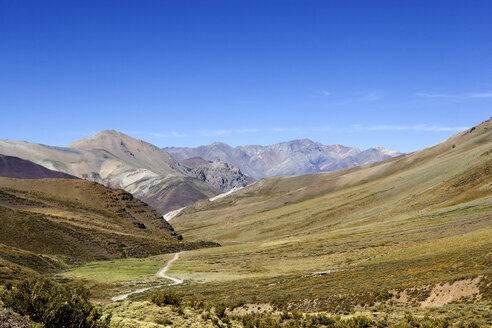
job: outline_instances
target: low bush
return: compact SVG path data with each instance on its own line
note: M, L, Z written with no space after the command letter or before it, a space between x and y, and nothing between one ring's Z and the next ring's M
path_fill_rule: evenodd
M216 305L214 311L216 316L221 319L225 316L226 307L224 303L219 303L221 304Z
M187 299L186 305L196 310L203 309L208 310L210 309L210 305L199 299L195 297L193 297L188 300Z
M420 318L415 317L409 314L407 314L404 318L400 320L401 321L396 324L392 327L399 328L446 328L450 327L450 323L446 319L438 318L432 318L428 317Z
M343 318L338 315L332 316L324 314L306 314L302 316L294 315L288 312L281 313L277 315L270 313L263 313L253 312L248 314L238 315L231 315L230 320L240 323L243 328L327 328L369 328L373 327L378 328L470 328L480 328L479 324L473 321L469 322L461 322L452 326L448 320L441 318L432 318L427 316L422 318L413 316L409 313L404 317L388 323L387 317L383 316L376 320L366 316L360 315L347 318Z
M246 314L241 316L237 316L235 319L241 323L244 328L279 328L283 326L270 315L261 314L256 312L252 313Z
M157 292L152 295L151 300L153 303L159 306L169 305L180 306L181 302L181 297L175 293L170 291L160 291L162 292Z
M375 323L371 320L368 318L364 316L359 316L348 319L342 321L342 327L353 328L367 328L374 327Z
M89 302L89 291L85 288L81 286L74 290L68 288L43 277L27 279L19 283L16 287L6 291L0 296L5 305L21 315L29 316L34 322L43 323L46 328L60 328L64 327L69 328L102 328L109 327L110 317L102 318L102 311Z
M156 324L165 325L171 325L174 323L168 318L164 318L164 317L162 318L157 318L155 321Z
M457 328L479 328L480 326L479 324L474 321L473 321L466 323L462 322L458 323Z

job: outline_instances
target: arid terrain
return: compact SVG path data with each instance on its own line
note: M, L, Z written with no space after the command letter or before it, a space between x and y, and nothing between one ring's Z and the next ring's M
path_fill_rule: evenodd
M0 1L0 328L492 328L492 37L492 0L184 0L44 0Z
M281 176L264 179L216 200L202 200L186 208L169 221L178 233L190 244L205 240L218 243L221 247L193 249L183 248L167 268L168 279L156 274L177 252L136 259L129 258L87 262L52 271L52 278L71 284L81 282L90 287L95 301L100 302L107 313L112 312L114 327L208 326L261 327L321 326L336 327L393 326L397 327L486 326L491 324L492 178L492 121L488 120L430 148L371 164L332 172L292 177ZM111 297L131 293L122 301L110 302Z

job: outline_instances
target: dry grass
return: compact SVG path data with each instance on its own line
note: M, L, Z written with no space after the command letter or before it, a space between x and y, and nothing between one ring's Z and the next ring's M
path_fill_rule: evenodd
M183 285L161 287L177 293L187 302L196 297L213 305L270 304L278 310L327 311L349 317L360 314L370 314L370 320L398 322L405 319L405 310L421 317L427 315L444 320L476 320L483 324L491 324L492 278L492 124L491 120L472 130L466 131L426 150L374 164L328 173L296 177L278 177L262 180L225 198L213 202L203 201L190 206L171 222L188 240L212 240L221 243L223 247L185 251L167 273L185 280ZM92 263L70 272L71 279L81 279L93 287L94 297L110 297L122 290L157 284L155 280L146 281L158 264L151 259ZM107 309L115 312L115 327L158 327L167 325L182 326L207 326L215 323L195 309L178 309L158 308L146 302L152 292L132 295L134 301L108 305ZM90 225L89 203L69 214L66 207L53 209L25 203L22 210L33 216L50 216L49 220L80 227ZM420 307L429 298L468 281L473 282L472 291L463 299L450 298L437 309ZM114 273L110 279L99 278L104 272ZM144 236L139 230L136 235L125 235L130 239ZM106 228L99 222L95 227L101 232ZM122 220L106 223L113 225L125 224ZM104 214L107 209L99 208L94 213ZM150 249L159 244L153 239ZM18 192L15 197L26 198Z
M263 180L230 196L214 202L202 202L188 208L172 221L174 225L187 238L213 239L225 245L221 248L188 251L171 271L190 282L179 288L185 295L198 294L208 299L223 298L230 302L251 301L253 297L265 302L278 299L302 303L305 299L318 301L303 307L307 309L342 309L360 303L377 301L381 295L392 289L418 288L423 296L426 285L479 276L491 276L492 229L492 190L486 186L492 185L492 125L490 121L472 131L467 131L429 149L379 163L328 173L297 177L276 177Z

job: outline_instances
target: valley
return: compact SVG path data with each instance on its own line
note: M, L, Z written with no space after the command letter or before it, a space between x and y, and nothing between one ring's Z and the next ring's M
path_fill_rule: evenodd
M492 15L492 0L350 0L311 1L295 0L174 0L154 1L40 0L0 1L0 328L492 328Z
M172 264L166 274L184 283L177 285L167 284L163 288L156 274L173 255L152 257L138 260L118 260L95 262L86 266L69 270L65 276L93 287L94 298L108 298L126 290L152 289L128 296L130 300L107 307L119 312L137 305L157 314L162 312L146 301L156 292L171 291L181 296L185 305L197 299L213 306L223 302L231 310L249 314L248 306L278 308L277 317L284 311L339 314L342 321L362 315L378 322L386 318L395 324L404 319L406 312L421 318L429 315L456 323L472 321L482 325L490 323L492 243L492 121L488 120L437 145L417 152L371 164L332 172L292 177L282 176L265 179L213 201L202 200L187 207L169 221L188 242L206 240L218 243L221 247L185 250ZM102 280L96 272L113 271L118 273L109 280ZM197 320L202 311L190 307L186 316ZM139 325L155 325L155 316L144 316ZM174 322L186 321L179 313ZM120 317L126 324L131 321Z

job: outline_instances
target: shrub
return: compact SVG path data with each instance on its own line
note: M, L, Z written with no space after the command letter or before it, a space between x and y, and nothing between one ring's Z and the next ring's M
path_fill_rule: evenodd
M11 290L13 285L12 284L10 281L7 281L5 284L6 291L7 290Z
M173 323L170 319L166 318L157 318L155 321L156 324L165 325L172 325Z
M181 316L184 315L184 310L182 306L180 304L179 306L175 306L173 307L173 311L177 314Z
M293 320L288 322L286 322L288 323L283 326L286 328L299 328L300 326L300 322L297 320Z
M193 297L187 301L187 306L191 307L196 310L203 309L208 309L206 308L210 306L202 300L197 299L199 298Z
M290 313L287 311L285 310L281 313L280 318L283 321L291 319L292 317Z
M19 283L16 288L6 291L0 296L5 305L22 315L27 315L35 322L43 323L46 328L59 328L63 327L70 328L100 328L109 327L110 319L110 315L103 320L101 311L88 301L89 291L85 288L81 286L73 291L44 277L26 279Z
M247 328L280 328L281 326L279 322L274 319L271 315L252 312L254 313L245 314L234 319L241 321L242 327Z
M224 303L221 303L217 305L216 304L214 312L217 317L222 319L224 317L225 313L226 307Z
M169 291L160 291L162 292L157 292L152 295L151 300L153 303L159 306L169 305L180 306L181 302L181 300L180 296L173 292Z
M204 311L201 315L202 319L206 321L210 319L211 317L209 312L208 311Z
M394 326L400 328L409 328L413 327L418 328L428 328L432 327L439 328L446 328L450 326L450 323L446 319L425 317L420 319L412 316L413 315L407 314L399 323Z
M479 324L473 321L467 324L468 328L479 328Z
M368 318L364 316L357 316L343 321L343 327L352 328L367 328L372 327L374 326L374 322Z
M318 315L311 316L311 320L312 320L314 324L329 326L331 326L330 327L335 325L336 321L330 317L324 314L316 314Z
M292 318L296 320L299 320L303 318L303 316L302 312L299 311L295 309L294 308L291 312L292 314Z

